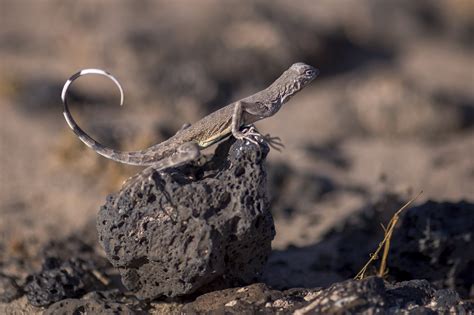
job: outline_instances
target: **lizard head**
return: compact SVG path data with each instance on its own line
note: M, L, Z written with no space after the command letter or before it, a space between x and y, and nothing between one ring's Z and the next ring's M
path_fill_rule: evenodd
M279 92L280 104L287 102L290 98L293 95L302 89L316 78L319 74L319 70L311 66L301 62L293 64L290 68L283 73L281 77L274 82L274 86L276 86Z
M295 63L288 69L289 75L293 77L293 82L297 84L298 88L298 90L304 87L318 76L319 72L319 70L315 68L314 67L301 62L297 62L299 63Z

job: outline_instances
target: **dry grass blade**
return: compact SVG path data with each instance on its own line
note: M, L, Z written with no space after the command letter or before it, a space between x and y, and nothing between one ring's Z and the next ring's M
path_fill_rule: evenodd
M386 273L386 264L390 245L390 241L395 227L399 219L400 214L414 202L424 191L420 191L415 197L410 200L404 205L394 214L386 228L382 225L384 232L384 238L379 244L375 252L370 254L370 258L367 262L354 278L354 279L359 280L363 279L367 270L371 263L378 259L378 256L383 247L384 250L382 256L381 264L379 269L378 276L383 277Z

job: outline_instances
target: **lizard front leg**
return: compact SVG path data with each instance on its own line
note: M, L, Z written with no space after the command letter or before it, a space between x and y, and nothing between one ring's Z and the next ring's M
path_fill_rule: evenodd
M239 129L242 124L242 117L244 112L248 112L252 115L255 115L256 113L249 112L245 107L244 109L244 104L240 101L238 101L235 106L232 118L232 132L233 136L237 139L243 140L247 140L257 145L261 142L263 142L267 144L275 150L280 151L284 146L279 137L273 137L269 134L263 135L252 125L248 126L242 131Z
M258 146L259 144L258 140L264 138L253 126L249 128L244 129L244 131L240 131L240 128L243 124L242 118L244 110L242 101L239 101L235 104L232 118L231 127L232 135L237 139L242 140L246 140Z

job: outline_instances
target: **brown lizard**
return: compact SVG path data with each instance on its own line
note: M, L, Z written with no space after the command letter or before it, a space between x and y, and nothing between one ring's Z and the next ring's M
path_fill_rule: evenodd
M228 135L232 135L236 138L258 144L258 141L271 144L282 145L278 143L273 143L273 138L268 138L260 134L252 125L256 121L272 116L294 95L316 78L319 73L318 69L303 63L299 62L294 64L266 89L228 105L212 113L191 125L184 127L169 139L140 151L119 151L106 147L93 139L79 127L73 118L69 110L67 100L67 92L72 82L83 75L96 74L108 77L117 85L120 91L122 106L124 95L123 90L117 79L110 74L100 69L85 69L76 73L67 80L63 88L61 96L64 107L63 113L67 123L80 140L100 155L118 162L133 165L148 166L148 173L153 169L159 171L167 168L179 166L199 158L201 150L219 141Z

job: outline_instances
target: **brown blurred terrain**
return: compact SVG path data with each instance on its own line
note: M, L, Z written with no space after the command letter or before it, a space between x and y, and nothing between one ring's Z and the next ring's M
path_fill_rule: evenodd
M21 278L23 269L11 262L16 257L30 268L37 268L36 253L46 243L86 229L93 234L95 217L107 194L118 189L123 180L140 169L116 164L97 155L80 142L68 128L61 113L60 93L63 84L70 75L82 68L102 68L117 76L125 90L125 107L118 107L118 91L104 78L84 77L75 84L70 104L81 126L102 143L121 149L140 149L163 140L187 122L194 122L213 110L264 88L294 62L302 61L321 69L320 76L276 115L257 124L260 131L281 137L286 147L281 153L272 151L267 158L277 235L273 243L274 249L282 251L291 246L301 247L316 244L327 231L348 218L360 207L387 192L398 194L405 198L423 189L419 203L429 199L440 201L474 201L474 4L471 0L399 1L350 0L346 1L161 1L3 1L0 6L0 263L4 269ZM330 281L321 276L321 282L308 285L328 285Z

